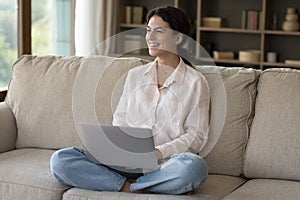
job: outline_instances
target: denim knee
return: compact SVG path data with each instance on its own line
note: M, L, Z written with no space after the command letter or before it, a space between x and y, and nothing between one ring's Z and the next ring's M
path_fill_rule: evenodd
M208 169L205 161L200 157L194 154L190 153L183 153L181 154L176 154L172 155L170 159L166 162L161 165L160 169L152 172L147 173L143 176L137 179L137 182L131 185L132 191L138 190L145 189L149 191L154 192L169 194L182 194L193 190L201 185L205 181L207 177Z
M50 159L50 168L53 174L57 175L65 173L63 172L69 169L66 168L70 165L68 165L68 160L67 158L71 155L75 155L75 154L80 152L74 148L66 148L58 150L57 151L53 153Z
M187 152L185 153L180 154L176 155L173 155L172 158L173 158L177 157L178 161L183 162L184 164L182 168L180 170L180 177L185 181L189 180L191 184L192 183L194 188L198 187L199 186L207 179L208 173L208 167L204 159L197 155L192 153Z

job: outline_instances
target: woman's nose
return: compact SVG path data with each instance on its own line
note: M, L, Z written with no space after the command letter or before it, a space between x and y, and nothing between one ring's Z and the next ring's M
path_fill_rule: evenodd
M155 39L155 35L154 31L151 31L147 32L147 33L146 37L150 40L151 40Z

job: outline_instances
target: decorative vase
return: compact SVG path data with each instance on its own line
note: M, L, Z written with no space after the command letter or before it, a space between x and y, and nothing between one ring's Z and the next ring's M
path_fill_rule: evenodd
M287 8L286 13L285 20L282 25L282 29L285 31L298 31L299 29L299 20L298 22L299 17L296 11L296 8Z

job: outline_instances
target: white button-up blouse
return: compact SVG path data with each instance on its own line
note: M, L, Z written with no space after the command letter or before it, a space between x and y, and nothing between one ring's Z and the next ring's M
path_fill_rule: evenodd
M187 151L197 153L203 148L207 141L209 125L209 106L210 100L208 84L205 78L201 73L190 67L180 60L180 63L167 79L162 87L158 88L157 76L156 61L135 68L129 71L125 83L123 93L113 116L113 125L121 126L140 127L151 128L153 132L155 145L158 150L162 153L163 158L168 158L173 154L186 152Z

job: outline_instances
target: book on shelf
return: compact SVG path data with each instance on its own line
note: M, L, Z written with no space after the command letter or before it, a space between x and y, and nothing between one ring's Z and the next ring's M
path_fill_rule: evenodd
M264 29L264 22L263 18L264 20L264 15L262 11L259 11L259 24L258 22L259 26L258 28L261 30Z
M242 29L246 29L247 27L247 10L242 10L241 23L241 27Z
M242 29L257 30L262 28L263 24L263 15L262 11L256 10L242 10L241 17L241 27Z
M258 18L258 12L253 10L248 10L247 15L247 29L253 30L257 30Z
M130 24L142 24L144 19L144 7L142 6L134 6L128 5L126 6L125 7L125 23Z

